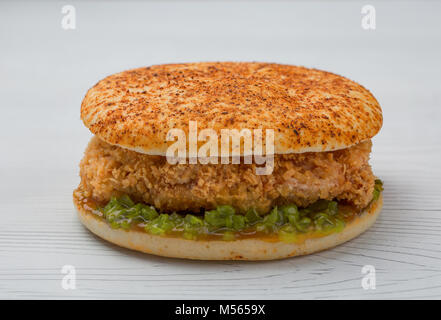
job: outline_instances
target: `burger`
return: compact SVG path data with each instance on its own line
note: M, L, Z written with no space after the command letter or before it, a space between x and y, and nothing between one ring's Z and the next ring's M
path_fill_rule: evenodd
M81 182L72 196L80 221L94 234L119 246L161 256L205 260L269 260L309 254L336 246L361 234L374 223L382 207L382 182L374 176L369 161L373 138L382 127L382 111L374 96L362 86L342 76L306 67L266 63L206 62L160 65L135 69L108 76L89 89L81 105L81 119L93 134L80 165ZM224 132L240 133L239 138L224 139Z

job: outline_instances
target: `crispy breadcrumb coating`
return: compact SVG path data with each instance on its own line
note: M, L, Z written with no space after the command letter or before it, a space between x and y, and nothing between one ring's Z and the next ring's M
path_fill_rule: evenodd
M344 200L359 208L366 207L371 200L374 187L374 176L368 162L372 143L368 140L352 147L336 151L278 155L274 159L274 172L270 175L255 175L255 164L184 164L172 165L167 162L166 157L146 155L108 144L96 137L92 137L80 165L81 184L79 188L85 196L100 202L106 202L113 196L127 194L137 201L143 201L154 206L161 211L185 211L199 212L203 209L212 209L225 204L235 207L238 212L243 213L253 207L260 213L265 213L276 205L293 203L299 206L306 206L320 199L333 199Z

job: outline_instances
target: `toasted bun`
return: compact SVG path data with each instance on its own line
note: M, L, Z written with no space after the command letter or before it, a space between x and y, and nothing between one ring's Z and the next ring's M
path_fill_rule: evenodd
M288 243L280 241L268 241L257 239L249 239L229 241L213 240L188 240L181 238L152 235L141 231L113 229L104 221L85 211L74 197L74 203L77 209L81 222L91 231L98 236L119 246L151 254L168 257L201 260L271 260L310 254L315 252L334 247L358 236L370 227L375 221L382 207L382 196L377 202L350 223L346 225L343 231L322 237L306 239L303 243Z
M99 82L88 91L82 103L81 116L84 123L93 133L106 142L146 154L165 156L168 147L172 142L166 142L166 134L171 128L182 129L188 135L189 121L197 121L198 131L206 128L213 129L220 135L221 129L273 129L275 133L274 149L276 154L330 151L349 147L374 136L382 126L382 113L379 104L370 92L359 84L340 76L327 72L295 66L263 63L245 63L219 62L215 63L197 63L162 65L136 69L112 75Z

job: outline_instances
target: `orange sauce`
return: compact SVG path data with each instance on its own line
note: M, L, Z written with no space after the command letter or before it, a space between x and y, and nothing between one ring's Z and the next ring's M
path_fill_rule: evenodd
M77 203L82 206L82 207L86 213L101 221L105 221L102 213L98 209L105 206L106 203L99 202L91 198L81 196L81 190L77 189L74 193L74 197ZM270 242L277 242L281 241L278 233L271 233L259 232L251 228L240 231L233 232L235 236L234 240L253 239L257 239ZM360 211L355 209L353 206L346 204L339 204L339 211L343 214L346 225L356 219L359 215ZM306 239L319 238L331 234L317 231L313 231L302 234L296 234L293 242L298 243L303 243ZM217 232L212 232L198 235L197 240L222 240L224 235L219 229ZM131 225L130 230L144 233L146 232L142 223ZM178 230L167 233L167 237L183 238L183 232ZM371 208L376 207L377 201L370 204L364 211L372 212Z

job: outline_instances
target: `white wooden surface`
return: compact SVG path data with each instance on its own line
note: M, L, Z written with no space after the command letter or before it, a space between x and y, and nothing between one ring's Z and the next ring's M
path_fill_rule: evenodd
M360 28L362 2L262 2L129 2L69 2L76 6L77 30L65 31L60 27L62 3L56 1L41 4L0 2L0 138L2 148L0 162L0 298L101 298L108 299L145 298L149 299L168 298L294 299L315 298L441 298L441 23L439 2L370 2L377 10L377 30L368 32ZM90 135L79 120L79 107L86 90L105 75L128 68L166 62L200 60L252 60L281 62L317 67L345 75L363 84L373 92L384 109L384 128L374 140L372 163L375 173L385 181L385 205L381 216L373 228L358 238L334 249L309 256L274 262L196 262L162 258L140 254L117 248L93 236L78 223L71 201L71 193L78 183L78 164ZM361 268L365 265L376 266L376 290L363 290L361 286ZM76 290L62 290L62 265L72 265L77 269Z

